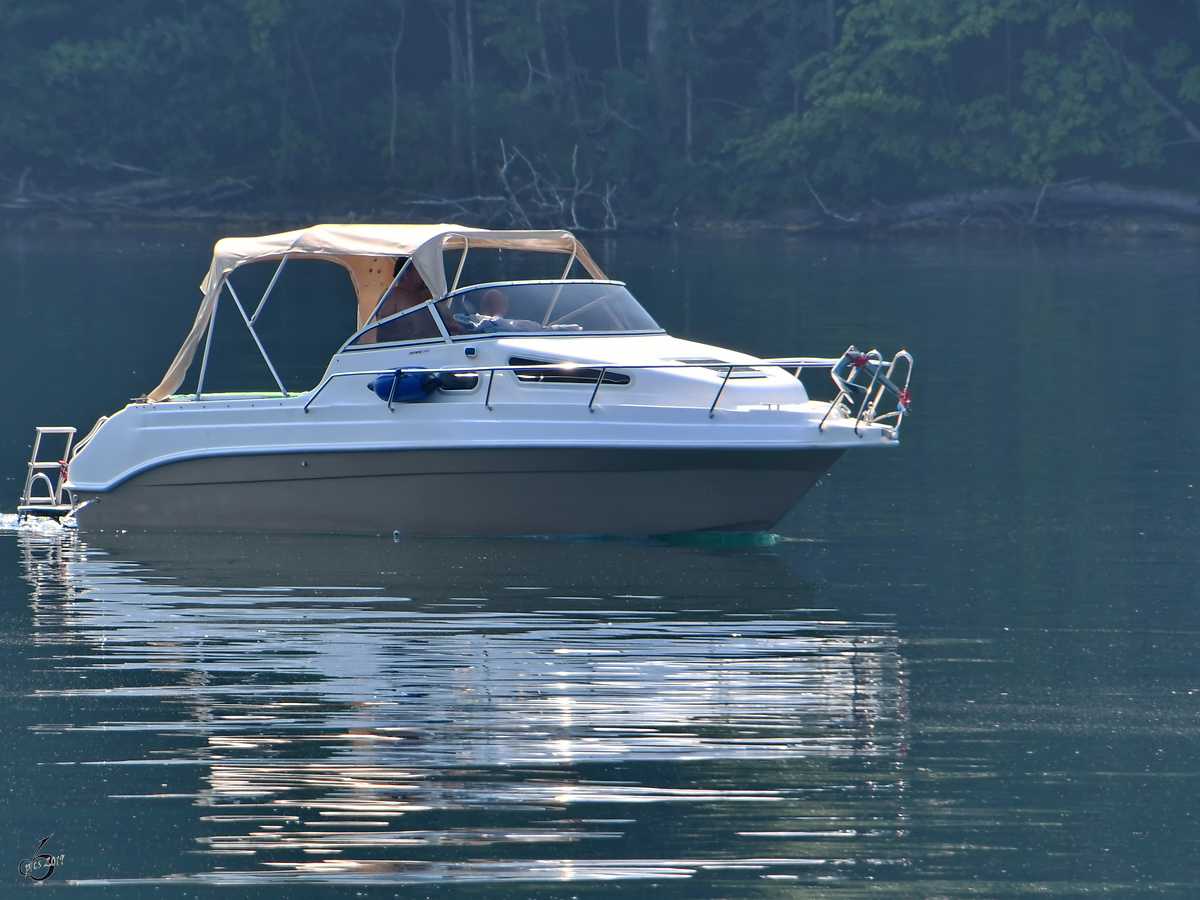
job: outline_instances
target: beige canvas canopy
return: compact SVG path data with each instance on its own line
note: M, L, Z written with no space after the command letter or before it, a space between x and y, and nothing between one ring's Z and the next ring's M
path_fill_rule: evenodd
M211 318L225 280L234 269L246 263L276 259L319 258L337 262L348 270L357 295L358 325L361 329L392 281L396 258L410 258L435 299L448 293L442 252L481 248L552 252L572 255L593 278L604 279L604 274L569 231L494 231L447 224L420 225L402 224L327 224L275 235L221 239L215 246L212 264L200 287L205 296L189 334L160 384L146 396L152 401L161 401L172 395L182 383Z

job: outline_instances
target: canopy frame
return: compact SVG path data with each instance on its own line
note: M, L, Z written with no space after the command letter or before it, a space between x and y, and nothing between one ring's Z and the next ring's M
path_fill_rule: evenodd
M227 276L224 285L229 291L245 324L270 371L272 376L284 397L289 395L256 331L252 320L247 314L231 280Z
M567 271L577 259L594 280L608 279L572 233L565 231L495 231L448 224L431 225L320 225L297 231L251 238L227 238L217 242L211 267L200 287L204 296L193 325L161 382L145 396L147 401L158 402L170 398L183 382L202 339L205 345L200 374L206 375L215 314L221 292L234 269L251 262L279 259L280 264L252 316L248 316L231 284L229 291L283 394L288 395L253 328L287 261L292 258L321 258L336 262L349 271L358 298L359 330L377 314L382 301L401 275L398 271L389 281L384 275L385 264L403 257L418 270L436 302L449 294L443 260L445 250L463 250L452 286L457 288L469 248L492 248L570 254ZM199 399L204 383L201 379L194 399Z
M218 304L214 303L213 309L209 319L205 341L201 367L199 375L195 399L199 400L202 396L203 388L207 371L210 352L213 340L213 336L218 308Z
M228 288L254 341L284 397L289 395L254 327L290 256L290 253L281 259L272 278L259 301L253 314L248 318L228 274L222 286ZM208 361L213 339L217 311L219 307L220 295L219 292L213 306L206 335L200 374L194 399L199 400L202 396Z
M464 235L463 240L464 246L459 261L452 284L449 289L448 293L452 293L458 288L460 279L467 257L469 250L469 245L468 238Z

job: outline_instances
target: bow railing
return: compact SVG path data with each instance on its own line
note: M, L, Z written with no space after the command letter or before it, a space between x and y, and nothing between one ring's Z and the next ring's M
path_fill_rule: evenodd
M839 409L848 417L854 417L856 435L860 426L879 424L894 420L891 426L893 434L899 431L904 417L911 409L911 395L909 387L914 360L907 351L898 351L890 361L885 361L877 350L860 352L852 344L830 370L830 376L839 390L820 424L821 431L832 412Z

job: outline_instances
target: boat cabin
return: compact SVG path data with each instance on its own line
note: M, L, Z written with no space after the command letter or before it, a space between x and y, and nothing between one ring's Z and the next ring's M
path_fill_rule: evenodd
M332 355L413 343L445 344L511 334L532 335L660 333L661 329L621 283L610 281L575 237L567 231L494 231L451 225L323 225L276 235L218 240L210 269L201 285L203 300L188 335L162 381L145 398L151 402L211 397L225 386L215 382L213 370L227 342L241 360L234 368L235 394L245 394L254 381L285 397L312 389ZM512 264L473 265L485 278L473 284L467 268L483 250L511 264L513 256L536 254L535 279L509 280ZM276 311L289 286L308 296L307 307ZM201 360L193 392L179 393L198 354ZM245 363L259 358L266 366L251 374Z

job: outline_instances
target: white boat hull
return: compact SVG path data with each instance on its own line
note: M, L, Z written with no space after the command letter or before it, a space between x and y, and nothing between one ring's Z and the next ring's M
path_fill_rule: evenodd
M895 446L893 429L857 422L826 402L811 402L799 379L752 357L659 335L598 338L494 338L473 344L479 376L468 389L438 390L421 402L389 403L367 387L378 375L401 366L461 366L466 352L456 343L370 348L338 354L321 386L298 396L220 395L131 404L102 422L71 461L66 488L79 504L75 520L84 529L443 535L661 534L705 530L769 530L792 509L848 447ZM510 369L510 359L568 353L580 363L625 375L621 383L533 381ZM712 365L679 368L673 360L719 354L744 369L736 374Z

